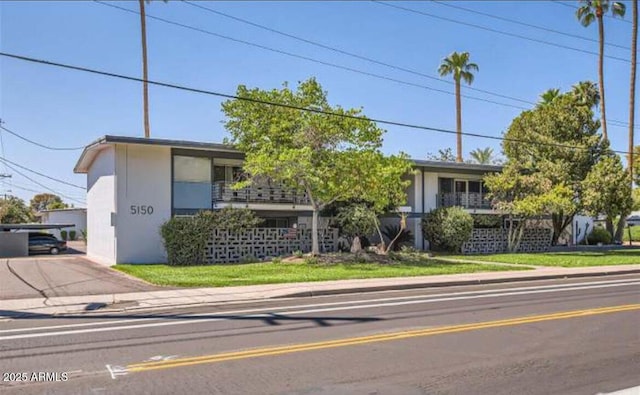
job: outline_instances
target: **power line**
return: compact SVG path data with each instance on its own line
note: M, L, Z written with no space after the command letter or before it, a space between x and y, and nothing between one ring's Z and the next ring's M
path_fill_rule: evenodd
M4 163L5 165L10 166L7 164L11 164L25 170L37 175L47 178L53 181L59 182L59 183L74 187L79 189L86 190L86 188L78 185L61 180L47 175L28 168L16 163L9 160L3 157L0 157L0 162Z
M217 15L243 23L267 31L286 37L347 56L368 62L415 75L453 85L456 84L449 80L437 77L411 69L389 63L365 56L361 55L305 38L278 30L241 18L209 8L193 2L182 0L182 2L189 5ZM528 104L535 104L530 101L490 91L472 87L466 87L466 89L475 91Z
M432 0L432 2L439 5L461 10L471 13L488 17L494 19L504 21L515 24L561 35L595 43L599 43L598 40L578 35L557 30L520 21L471 9L449 3L449 2L438 0ZM605 45L622 49L630 50L630 47L611 43L605 43Z
M556 47L592 55L599 56L597 52L590 51L548 41L525 36L520 34L512 33L491 28L475 24L460 21L453 19L432 14L422 11L376 0L371 0L375 3L407 12L429 17L479 29L503 35L517 38L529 41ZM608 55L604 55L604 57L629 63L631 61L624 58Z
M346 66L309 57L247 41L220 34L207 30L151 15L146 13L147 18L209 35L272 52L303 60L371 77L389 81L405 85L442 93L449 95L454 95L453 92L391 77ZM478 97L466 95L461 96L473 100L524 110L525 107L495 101ZM94 0L95 3L117 9L134 14L139 15L139 12L115 5L102 2L98 0Z
M325 115L358 120L375 122L376 123L412 129L455 135L457 131L401 122L333 112L282 103L273 102L207 90L151 80L145 80L149 84L190 92L225 98L290 109ZM41 64L106 76L126 80L138 82L146 82L140 78L82 67L65 64L2 52L0 52L0 56ZM561 148L588 150L588 148L555 143L550 143L487 135L477 133L463 132L461 134L465 136L527 144L550 146ZM628 154L628 151L612 150L613 153Z
M7 166L18 174L37 185L55 194L65 198L69 200L74 201L81 204L85 204L85 202L71 197L67 195L61 193L35 180L23 173L18 170L7 164Z
M60 151L80 150L84 149L84 146L80 147L55 147L47 146L24 137L17 133L5 127L0 125L0 129L1 129L23 140L32 144L49 150ZM3 157L5 156L3 150Z

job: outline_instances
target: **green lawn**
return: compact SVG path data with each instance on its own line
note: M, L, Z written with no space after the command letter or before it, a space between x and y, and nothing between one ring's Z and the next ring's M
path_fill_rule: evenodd
M317 281L334 280L417 276L515 270L526 270L521 268L495 265L450 263L419 258L411 261L388 264L372 263L338 263L334 264L294 263L257 263L177 267L165 265L133 265L129 264L117 265L113 268L158 285L186 287L216 287Z
M634 241L640 241L640 226L632 226L631 229L631 240ZM623 239L625 241L629 241L629 230L625 227Z
M628 264L640 264L640 249L626 249L622 250L610 250L570 252L531 253L511 254L466 255L447 256L453 258L491 262L495 262L544 266L576 267L591 266L621 265Z

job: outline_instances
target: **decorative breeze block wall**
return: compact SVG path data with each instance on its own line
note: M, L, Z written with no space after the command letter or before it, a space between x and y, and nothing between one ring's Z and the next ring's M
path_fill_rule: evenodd
M472 238L462 245L462 254L488 254L506 252L507 248L507 231L504 229L473 229ZM553 230L548 228L526 228L517 252L543 252L548 251L551 246Z
M236 232L215 228L207 244L205 254L206 263L235 263L240 262L244 259L274 257L293 253L297 251L310 252L312 243L312 229L277 228L254 228ZM321 252L336 252L338 229L319 229L319 243Z

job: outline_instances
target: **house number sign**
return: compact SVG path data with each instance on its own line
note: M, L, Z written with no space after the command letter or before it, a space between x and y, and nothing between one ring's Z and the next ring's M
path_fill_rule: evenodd
M130 208L130 214L133 215L152 215L154 211L154 210L153 206L149 205L131 205Z

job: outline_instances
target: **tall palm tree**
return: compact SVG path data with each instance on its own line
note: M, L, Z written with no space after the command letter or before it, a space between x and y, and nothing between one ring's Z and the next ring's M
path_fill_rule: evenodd
M468 62L470 56L468 52L454 52L444 59L438 70L440 76L445 76L452 74L455 82L456 112L457 151L456 162L463 162L462 153L462 134L460 82L462 78L468 85L472 84L474 77L472 71L479 71L477 64Z
M540 106L544 106L548 105L554 101L554 100L560 96L560 90L556 88L552 89L549 89L542 94L540 96L539 104Z
M470 155L473 160L474 161L479 164L491 164L493 160L493 148L487 147L483 149L478 148L470 152Z
M625 5L619 1L601 0L580 0L581 5L576 12L576 16L582 25L586 27L595 21L598 23L599 41L599 61L598 66L601 112L603 135L604 139L608 139L606 117L605 94L603 72L604 48L605 35L604 34L604 15L611 11L612 15L623 17L625 13Z
M635 111L635 89L636 85L637 53L638 16L638 0L632 0L632 29L631 52L631 68L630 89L629 112L628 152L628 169L631 176L633 179L634 149L634 133Z

